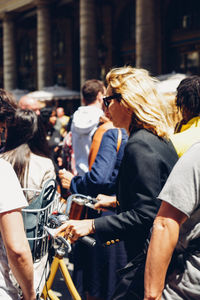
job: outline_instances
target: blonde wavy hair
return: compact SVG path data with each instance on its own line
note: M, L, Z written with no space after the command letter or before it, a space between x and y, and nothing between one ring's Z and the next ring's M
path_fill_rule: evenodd
M127 108L127 112L132 115L132 120L131 127L136 128L144 128L152 132L160 137L168 138L171 132L172 125L168 113L167 106L161 95L159 95L157 91L156 84L154 84L158 81L154 78L149 76L148 70L134 68L130 66L124 66L126 67L115 68L108 72L106 76L106 80L108 85L112 90L113 93L120 93L122 98L120 104Z

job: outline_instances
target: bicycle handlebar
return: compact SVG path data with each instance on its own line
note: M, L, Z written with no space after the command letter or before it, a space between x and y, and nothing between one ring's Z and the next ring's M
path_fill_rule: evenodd
M71 194L67 199L67 204L65 213L68 217L69 216L72 203L73 202L77 203L79 205L83 205L90 208L95 209L94 206L98 201L97 199L90 196L88 196L81 194ZM106 209L111 211L115 211L115 208L111 207L107 207ZM96 211L98 211L97 209Z
M90 247L94 247L96 244L96 240L93 238L89 236L85 236L83 237L79 237L81 238L77 239L86 245Z
M71 245L70 240L66 240L63 236L55 236L55 231L57 232L59 227L66 221L69 220L69 215L71 207L71 205L73 201L81 205L84 205L88 207L93 208L95 203L97 202L97 199L87 196L80 194L73 194L69 196L67 200L67 204L65 213L66 214L57 212L58 213L53 213L48 219L48 223L44 228L49 235L54 239L60 240L67 248L69 253L71 250ZM86 245L90 247L94 247L96 244L96 240L93 238L89 236L83 236L85 237L80 237L78 240Z
M94 210L94 205L97 201L97 199L93 198L92 197L80 194L74 194L70 195L67 199L67 204L65 213L68 217L69 215L72 203L73 202L74 202L80 205L85 205L87 207L93 208Z

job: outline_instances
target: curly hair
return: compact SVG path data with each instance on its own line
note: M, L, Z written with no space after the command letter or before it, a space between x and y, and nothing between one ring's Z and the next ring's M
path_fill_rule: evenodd
M130 66L118 68L113 69L107 74L106 79L107 83L111 88L113 93L120 93L122 98L120 104L126 107L128 112L132 114L132 121L131 126L134 128L144 128L152 132L160 137L168 138L172 127L166 104L163 97L159 95L157 91L156 84L157 80L149 75L148 70L134 68Z
M177 88L177 95L176 104L179 109L183 112L185 109L190 112L190 113L193 117L196 116L200 115L200 77L195 75L189 77L182 80Z

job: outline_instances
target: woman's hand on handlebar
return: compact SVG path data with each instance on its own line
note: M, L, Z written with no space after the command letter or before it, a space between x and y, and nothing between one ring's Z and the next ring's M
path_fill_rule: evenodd
M110 208L115 208L116 206L116 196L109 196L101 194L100 194L95 198L99 201L94 205L95 210L96 209L106 210Z
M70 172L64 169L61 170L60 169L58 174L61 181L62 186L64 187L62 188L70 189L71 180L73 179L74 175Z
M64 224L57 228L56 235L57 236L62 235L62 237L64 233L64 237L70 241L71 243L75 242L78 238L94 233L93 219L88 219L86 220L70 220L65 222Z

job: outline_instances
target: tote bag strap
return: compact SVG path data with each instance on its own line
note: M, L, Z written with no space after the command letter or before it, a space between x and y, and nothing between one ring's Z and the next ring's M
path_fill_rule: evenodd
M122 133L120 128L118 128L118 135L117 148L117 152L118 152L121 145L122 137Z

